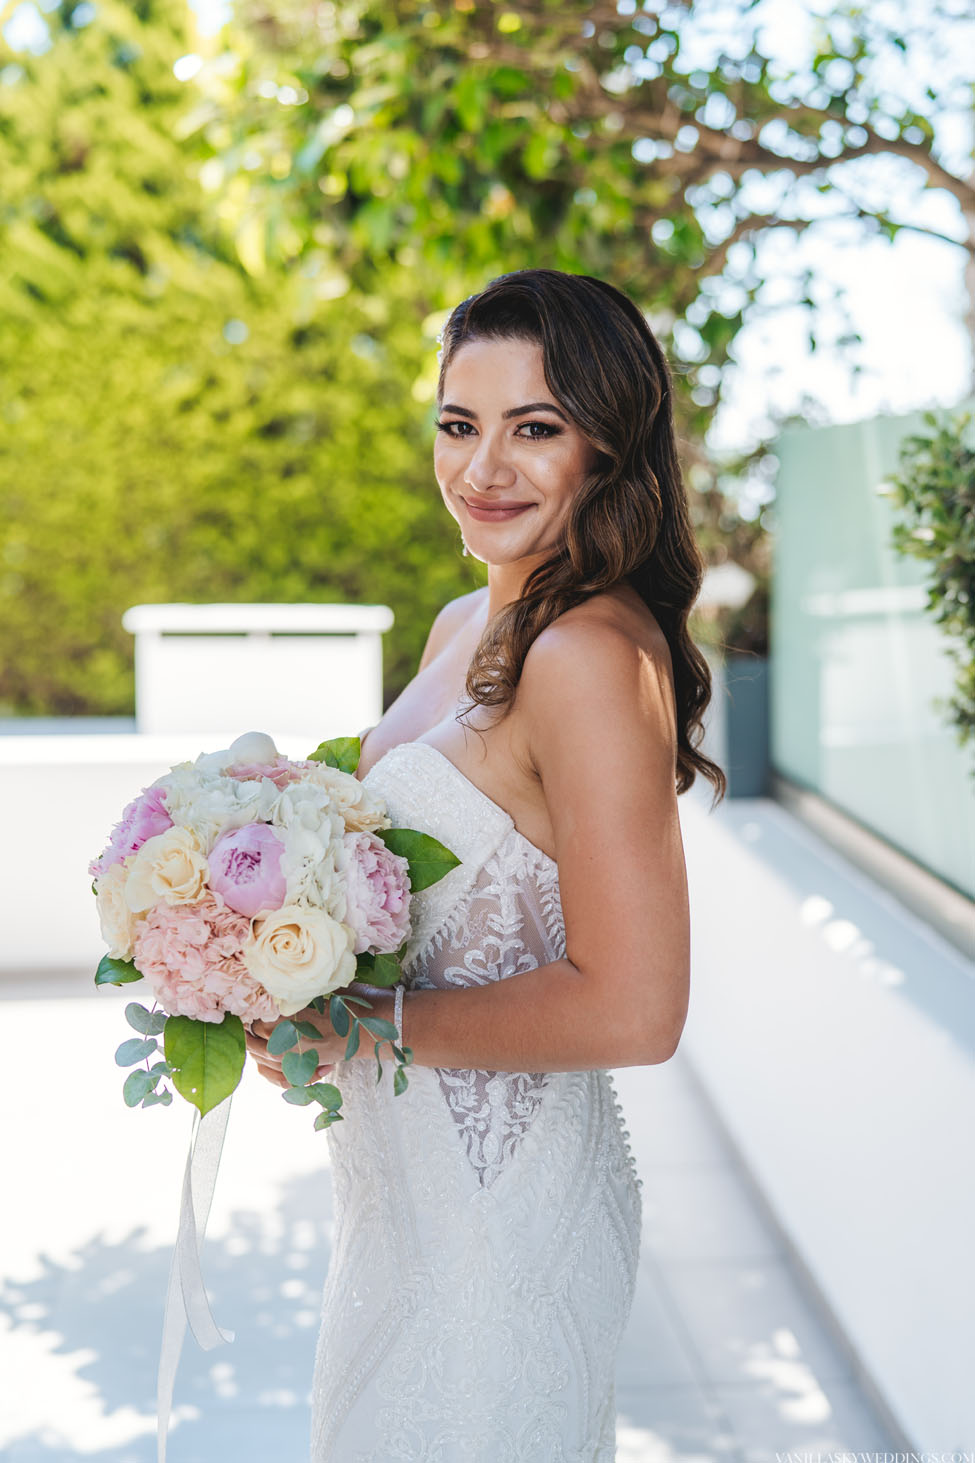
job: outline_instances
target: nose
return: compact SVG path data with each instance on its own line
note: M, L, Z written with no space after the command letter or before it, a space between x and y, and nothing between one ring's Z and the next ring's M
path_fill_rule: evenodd
M483 431L478 437L464 474L464 482L476 491L484 492L493 487L511 487L516 479L517 474L507 459L505 448L488 431Z

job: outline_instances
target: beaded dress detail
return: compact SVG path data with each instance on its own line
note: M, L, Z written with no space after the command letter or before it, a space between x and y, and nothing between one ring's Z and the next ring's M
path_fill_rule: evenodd
M642 1214L641 1193L622 1112L609 1071L518 1073L409 1066L407 1092L394 1097L388 1046L379 1083L372 1059L336 1063L333 1079L343 1091L343 1121L328 1128L335 1217L313 1384L312 1463L611 1463L615 1458L615 1364L635 1289ZM515 829L513 820L431 744L411 741L392 748L365 775L364 782L385 799L393 824L428 831L452 849L462 862L412 901L413 933L402 968L408 988L448 988L497 981L565 956L565 937L556 864Z

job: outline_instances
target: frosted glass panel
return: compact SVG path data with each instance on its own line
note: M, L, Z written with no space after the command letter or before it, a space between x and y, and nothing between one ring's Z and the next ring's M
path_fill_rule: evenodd
M826 428L788 428L773 447L780 462L775 509L775 549L772 592L771 705L773 766L783 775L814 790L965 893L975 895L975 746L961 747L933 698L949 696L954 675L944 634L925 609L928 566L895 553L889 541L897 510L874 489L897 468L899 444L911 432L926 430L921 413Z

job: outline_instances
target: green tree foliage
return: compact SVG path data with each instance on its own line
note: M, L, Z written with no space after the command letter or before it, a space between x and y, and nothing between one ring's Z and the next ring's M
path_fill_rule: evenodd
M929 565L928 608L951 642L950 655L956 665L955 695L942 707L956 729L959 745L975 741L975 420L970 412L954 416L925 412L922 419L928 430L907 436L901 444L899 470L886 486L886 494L903 515L892 529L892 543L900 552L925 561Z
M769 230L803 231L823 220L845 219L889 237L912 225L913 195L925 188L946 189L962 209L975 209L975 193L962 158L957 173L944 161L931 116L972 98L950 67L925 92L897 62L909 41L919 56L924 38L890 27L863 5L841 5L811 26L805 58L792 65L764 53L754 4L739 0L719 14L706 5L638 6L635 0L459 0L450 5L403 0L237 0L238 26L198 80L198 135L238 189L225 217L253 268L269 252L295 260L324 251L354 275L362 262L406 269L425 291L428 308L448 307L497 272L534 265L598 274L632 293L648 311L679 370L685 439L699 442L710 419L734 338L764 282L756 268L756 241ZM881 158L904 166L896 206L860 165ZM801 277L796 297L815 314L809 278ZM253 221L263 209L268 223L256 250ZM704 44L709 29L722 36L721 44Z
M385 655L388 684L394 690L412 674L429 623L441 603L475 583L433 478L425 410L411 393L418 371L436 348L411 295L397 297L394 280L368 294L332 279L332 297L308 309L306 277L270 267L255 280L226 245L199 185L183 130L188 95L171 68L188 47L184 0L146 0L140 5L100 3L95 19L75 27L70 5L49 16L53 44L42 54L18 57L0 72L0 311L0 703L9 711L58 714L127 712L132 706L132 645L119 620L127 605L147 600L357 601L390 603L398 618Z
M429 466L436 333L448 307L498 272L537 264L599 274L626 289L645 307L675 366L681 440L702 547L755 568L768 556L762 522L743 523L701 445L739 327L760 293L754 242L767 229L807 229L819 210L890 235L911 224L908 205L895 217L857 186L857 165L881 154L970 208L972 190L942 157L931 120L945 99L934 89L918 103L894 95L871 71L871 55L902 43L863 7L836 10L797 69L767 59L743 1L734 41L700 64L693 60L697 6L637 7L636 0L457 0L441 7L415 0L236 0L234 20L197 68L172 68L195 45L184 0L67 0L43 9L51 44L39 52L0 53L0 705L25 712L119 712L131 707L131 644L118 623L125 605L144 600L354 600L390 603L398 617L386 657L388 694L410 675L431 616L443 601L484 578L464 559Z

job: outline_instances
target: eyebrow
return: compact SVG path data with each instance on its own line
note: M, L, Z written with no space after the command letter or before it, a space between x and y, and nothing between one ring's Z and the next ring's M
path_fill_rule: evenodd
M506 410L502 414L503 419L508 419L539 411L547 411L559 416L564 422L569 420L561 410L552 403L544 402L534 402ZM477 420L477 413L469 409L455 404L445 403L440 410Z

